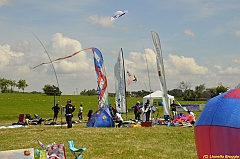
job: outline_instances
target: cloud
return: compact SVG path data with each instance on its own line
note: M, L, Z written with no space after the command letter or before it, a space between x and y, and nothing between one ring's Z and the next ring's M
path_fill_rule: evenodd
M235 63L240 63L240 60L238 59L232 59L231 61Z
M64 37L62 33L57 33L52 36L51 43L48 47L48 48L55 57L53 60L56 58L65 57L74 53L78 51L82 50L82 46L80 42L78 40L72 39L68 37ZM59 73L72 73L78 71L88 71L90 67L91 69L92 67L92 59L87 57L87 55L86 51L81 51L81 52L72 57L62 60L59 62L54 63L55 66ZM90 50L89 52L88 50L89 55L91 54Z
M20 52L16 52L11 49L10 45L6 44L7 45L0 46L0 60L1 58L0 65L0 70L5 71L13 72L10 70L7 70L7 68L7 67L12 66L16 67L12 70L15 71L20 67L18 65L24 61L20 60L21 59L24 57L24 53Z
M169 72L174 72L170 74L175 74L177 71L178 73L181 72L182 74L201 75L205 75L210 73L211 72L207 68L203 66L199 66L196 62L194 58L192 58L181 56L174 55L170 54L168 57L167 64L168 68L172 71Z
M239 75L240 73L240 68L236 67L227 67L225 70L221 67L223 66L215 65L214 64L214 68L216 68L218 72L221 76L225 76L234 75Z
M234 32L234 35L240 37L240 30L238 30Z
M5 6L11 6L12 4L13 3L9 0L1 0L0 3L0 7Z
M188 29L184 31L185 35L188 36L195 37L195 34L189 29Z
M87 18L87 22L92 25L95 26L99 26L103 28L112 28L114 27L113 23L114 25L114 22L110 20L110 16L100 16L99 18L99 16L95 14L96 15L92 15Z

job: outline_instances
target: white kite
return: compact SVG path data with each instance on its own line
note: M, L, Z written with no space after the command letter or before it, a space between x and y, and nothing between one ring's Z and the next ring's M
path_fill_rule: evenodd
M111 16L111 21L115 20L127 13L129 12L127 11L118 11L114 13L115 14Z

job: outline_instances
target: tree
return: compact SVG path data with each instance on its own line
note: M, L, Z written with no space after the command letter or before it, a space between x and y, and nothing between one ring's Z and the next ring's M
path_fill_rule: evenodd
M9 84L11 87L11 92L13 92L14 88L17 84L15 80L9 80Z
M60 91L58 87L57 87L53 85L48 84L44 85L44 88L42 88L45 94L48 95L54 95L58 96L61 95L62 92Z
M26 80L20 79L17 83L17 85L18 89L22 89L23 93L24 93L25 88L29 85L26 83Z
M183 93L181 89L174 89L169 91L168 90L168 94L169 94L173 96L179 98L183 96Z
M1 91L2 93L6 93L7 91L7 89L9 85L8 80L4 78L0 78L0 85Z
M216 92L217 94L215 95L218 95L227 91L228 89L222 85L221 85L216 88Z
M181 81L178 85L178 87L181 91L182 89L182 92L184 92L189 89L191 88L191 83L186 81L186 82Z
M183 93L183 96L184 100L188 101L189 100L193 98L194 98L194 91L189 89L187 91L186 89Z
M205 90L205 84L200 84L199 86L195 86L195 101L196 99L196 98L200 98Z

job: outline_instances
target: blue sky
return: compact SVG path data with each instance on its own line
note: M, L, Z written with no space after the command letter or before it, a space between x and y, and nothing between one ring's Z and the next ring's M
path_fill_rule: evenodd
M109 92L115 92L113 68L119 51L123 47L126 68L132 74L137 76L138 82L127 87L128 91L147 90L160 90L156 67L155 52L150 31L156 31L160 37L165 69L166 81L168 90L178 88L178 84L182 81L191 83L192 89L201 84L205 84L206 88L217 86L221 83L226 86L234 88L240 83L239 77L240 73L240 1L236 0L223 1L219 0L208 1L182 0L177 1L149 0L130 0L113 1L107 0L103 1L95 0L70 1L56 0L49 1L45 0L39 1L26 0L22 1L12 0L1 0L0 5L0 66L1 78L16 80L25 79L29 85L25 91L42 91L44 84L57 85L56 78L50 65L45 65L32 70L32 67L49 60L40 43L30 30L40 39L52 59L65 56L88 47L95 47L101 50L105 63ZM64 94L73 94L86 89L96 89L96 81L91 52L86 51L69 59L54 63L60 88ZM129 12L115 21L109 19L117 10L128 10ZM147 71L146 56L149 65L150 83Z

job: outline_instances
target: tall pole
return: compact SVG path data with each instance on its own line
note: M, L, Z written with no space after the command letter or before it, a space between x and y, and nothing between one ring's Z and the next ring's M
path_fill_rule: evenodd
M55 105L55 99L56 93L56 89L54 89L54 107Z

